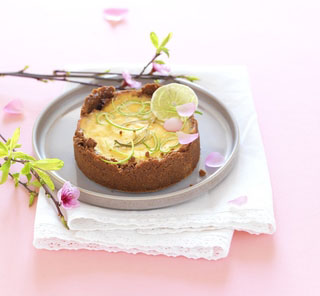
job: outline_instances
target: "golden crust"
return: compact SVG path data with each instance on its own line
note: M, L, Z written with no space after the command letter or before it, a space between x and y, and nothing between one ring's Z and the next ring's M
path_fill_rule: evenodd
M87 177L97 183L110 188L130 192L147 192L156 191L162 189L180 181L189 175L194 169L198 162L200 154L200 142L199 138L187 145L182 145L178 151L173 151L165 155L160 159L153 158L151 157L143 161L136 162L132 157L129 162L124 164L113 164L107 163L102 160L103 156L97 154L94 149L96 143L92 138L86 139L79 127L79 120L77 129L73 138L75 158L79 168ZM114 95L115 91L115 87L102 87L92 91L92 93L86 98L81 110L81 118L96 109L100 110ZM151 96L159 86L158 84L148 84L138 91L128 91L133 92L138 96L144 94ZM198 132L197 122L192 116L191 120L193 128L192 133Z

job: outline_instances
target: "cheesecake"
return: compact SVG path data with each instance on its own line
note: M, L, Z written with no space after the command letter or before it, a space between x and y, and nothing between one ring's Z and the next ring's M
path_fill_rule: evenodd
M161 86L157 84L147 84L139 90L127 90L117 91L113 86L94 89L84 102L73 140L75 159L80 170L90 179L97 183L112 189L129 192L150 192L160 190L178 182L190 175L197 165L200 154L200 143L199 138L188 144L180 144L176 133L167 131L164 127L164 122L158 119L151 110L151 100L153 93ZM198 133L198 127L196 119L192 116L183 120L182 132L189 134Z

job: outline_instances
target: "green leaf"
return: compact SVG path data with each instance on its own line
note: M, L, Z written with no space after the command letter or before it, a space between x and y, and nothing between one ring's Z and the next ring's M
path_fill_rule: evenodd
M7 178L8 178L9 170L11 165L11 161L9 160L7 160L7 161L3 163L0 169L2 171L2 175L0 183L0 185L6 182Z
M154 63L161 64L165 64L165 62L161 60L155 60Z
M185 76L184 78L191 82L197 81L200 79L198 77L194 76Z
M10 138L9 150L11 150L12 151L15 147L20 137L20 128L17 128L14 132L14 133L11 139Z
M60 219L65 228L69 230L69 228L67 222L64 217L65 216L60 216Z
M17 146L16 144L14 148L21 148L23 146L21 144L17 144Z
M160 80L159 79L155 79L154 82L155 83L160 84Z
M169 56L169 50L167 48L163 47L163 49L162 47L160 53L161 51L164 52L169 58L170 54Z
M27 176L29 173L30 175L30 171L31 165L28 161L27 163L25 163L23 168L21 169L20 173Z
M20 175L19 173L14 173L13 175L12 173L13 180L14 178L15 187L18 187L19 183L19 179Z
M54 184L51 179L49 175L43 171L36 168L33 169L38 173L38 174L43 182L48 185L48 187L52 190L56 189L55 188Z
M31 173L27 173L26 175L28 182L29 184L30 182L32 178L32 177Z
M155 32L151 32L150 35L151 42L152 42L156 49L157 47L158 49L159 43L158 38Z
M43 185L37 180L35 180L31 182L30 185L34 186L35 187L39 188Z
M162 42L160 45L160 47L165 47L167 43L168 43L172 36L172 32L170 32L167 36Z
M8 156L8 147L2 142L0 142L0 156L1 158L7 156Z
M29 207L31 207L33 205L34 201L34 200L37 195L35 192L30 192L29 197Z
M33 157L29 155L22 152L13 152L12 155L13 158L27 160L35 161L37 160Z
M50 159L43 159L35 161L30 163L32 167L38 168L44 170L58 170L62 168L64 164L64 163L62 160L54 158Z

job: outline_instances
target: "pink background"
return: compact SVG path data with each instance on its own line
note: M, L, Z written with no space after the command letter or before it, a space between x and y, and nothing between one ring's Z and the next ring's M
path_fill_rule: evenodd
M175 1L137 1L130 3L120 2L131 10L125 23L112 27L102 19L102 9L116 4L109 1L15 1L2 1L0 8L0 70L18 70L29 64L34 72L48 72L68 64L132 62L144 64L151 56L153 50L147 34L153 30L162 36L172 30L174 34L169 46L171 53L170 64L214 65L221 64L246 64L249 70L255 102L269 166L274 195L275 211L278 229L273 236L235 233L228 258L216 262L159 256L134 255L87 251L39 251L32 246L35 206L30 209L24 189L15 189L11 182L0 187L0 295L117 295L274 295L319 295L320 239L318 235L320 220L320 156L320 128L319 71L320 67L319 2L315 0L295 1L238 1L234 0L220 1ZM61 92L64 86L60 82L46 84L31 80L15 78L0 78L0 132L9 137L17 126L21 126L23 149L31 154L31 131L36 115ZM3 105L16 98L22 99L25 105L24 115L10 118L2 112Z

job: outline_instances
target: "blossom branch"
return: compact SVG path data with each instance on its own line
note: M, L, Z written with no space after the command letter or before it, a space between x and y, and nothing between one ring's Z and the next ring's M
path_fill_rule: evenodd
M24 187L29 193L33 193L37 195L37 192L31 189L26 182L23 182L19 180L18 183ZM9 175L13 180L14 178L14 177L10 172Z
M29 193L37 194L37 192L31 189L26 182L23 182L19 180L18 183L24 187ZM10 177L14 180L14 177L10 172L8 173ZM0 163L0 167L1 169L1 165Z
M143 74L149 65L151 65L160 55L160 53L156 53L153 58L149 61L139 74L139 75L136 76L136 78L140 78ZM148 74L151 75L152 73L152 69L151 72Z
M62 70L55 70L54 72L61 74L52 74L54 75L47 74L43 74L20 72L6 72L0 73L0 76L9 76L29 78L37 80L43 82L47 82L50 80L61 81L73 83L78 83L84 85L88 85L92 86L101 87L103 84L99 84L90 82L85 82L78 80L72 80L68 78L87 78L104 81L112 81L119 82L123 81L122 73L116 72L104 73L106 72L70 72ZM150 73L148 74L131 74L132 77L137 79L137 78L149 80L151 79L168 80L175 80L178 78L182 78L190 80L190 76L184 75L157 75ZM152 59L145 68L150 65L153 61ZM103 75L112 76L112 77L102 77ZM119 76L115 78L114 76Z
M4 142L8 142L7 141L0 133L0 137Z
M31 172L34 177L40 182L42 186L45 191L46 196L52 200L57 210L58 214L59 217L65 227L69 230L69 228L67 224L67 222L62 212L61 211L59 202L55 199L53 194L47 185L48 184L42 184L41 179L39 175L35 170L31 168Z
M68 229L69 229L67 222L62 212L61 211L59 202L56 200L53 193L45 182L43 182L41 178L35 169L31 167L30 172L36 179L41 185L41 186L45 191L46 196L52 200L57 210L58 215L64 226ZM6 161L11 161L23 164L25 165L25 164L30 162L30 160L26 159L20 159L8 157L7 157L2 158ZM29 188L28 183L22 182L18 179L17 183L23 186L32 196L33 197L37 195L37 192ZM8 142L7 141L5 137L0 133L0 138L6 143ZM8 175L13 179L16 180L14 176L14 175L9 172L8 171ZM12 149L13 152L15 152L15 149ZM1 163L0 166L1 168Z
M76 71L54 70L52 74L45 74L27 73L28 65L22 69L16 72L4 72L0 73L0 76L10 76L34 79L44 82L53 81L60 81L96 87L100 87L104 85L92 81L88 82L76 79L69 79L71 78L90 79L98 81L111 81L118 82L120 85L115 88L122 89L128 86L134 88L136 87L130 85L127 80L123 75L123 73L106 71L104 72L94 72ZM177 81L177 78L182 78L191 81L199 80L197 77L183 75L154 75L154 72L158 72L153 67L148 74L144 74L147 68L152 64L164 64L164 62L155 60L164 52L169 58L169 51L166 46L170 39L171 39L172 33L170 33L160 42L157 35L153 32L150 32L150 38L152 43L155 47L156 51L152 58L142 69L139 74L131 74L127 73L127 75L135 79L144 79L149 80L151 79L164 81L169 80ZM133 84L136 82L130 78ZM162 74L162 73L158 70Z

